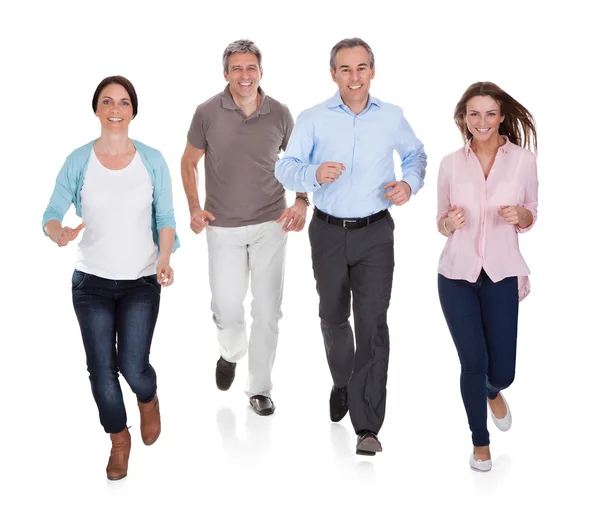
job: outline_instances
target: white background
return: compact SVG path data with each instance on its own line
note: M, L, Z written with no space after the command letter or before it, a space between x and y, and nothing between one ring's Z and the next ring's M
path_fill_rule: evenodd
M24 2L1 8L0 41L2 64L0 138L3 294L0 351L0 505L7 506L58 504L68 506L117 505L364 505L511 505L548 504L599 505L591 471L598 458L598 271L596 198L599 186L597 149L598 81L594 75L599 45L591 2L391 2L369 1L190 2L189 1ZM430 158L425 186L406 206L394 209L397 266L389 320L391 339L387 416L380 437L385 451L372 459L354 455L355 438L348 418L336 426L328 421L329 375L317 318L317 300L306 231L290 235L280 343L274 373L275 416L261 419L250 411L243 390L247 362L240 363L234 387L225 394L214 387L214 365L219 355L210 311L205 238L192 234L178 166L195 106L223 89L221 57L225 45L238 38L252 38L264 53L264 91L288 105L294 115L335 93L328 69L329 50L338 40L355 35L367 40L376 55L376 76L371 89L376 98L401 105ZM91 109L91 97L101 78L122 73L134 83L141 103L129 136L161 150L171 168L176 216L182 247L172 258L177 280L163 295L151 358L158 373L164 433L153 447L142 446L135 396L123 385L133 439L129 476L116 484L107 482L104 470L111 446L99 423L88 381L83 347L71 302L70 281L77 244L60 249L41 234L41 218L64 158L74 149L99 135L99 124ZM478 80L493 80L529 108L539 124L539 221L532 231L519 239L531 272L532 292L521 306L516 382L505 394L514 414L513 430L501 435L489 421L494 468L490 474L476 474L467 467L471 441L459 390L459 362L438 302L435 268L445 239L436 232L436 178L441 157L462 145L452 118L454 106L467 86ZM79 224L72 208L64 224Z

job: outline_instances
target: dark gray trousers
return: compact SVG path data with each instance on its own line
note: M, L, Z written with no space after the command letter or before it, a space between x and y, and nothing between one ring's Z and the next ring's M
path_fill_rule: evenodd
M349 413L355 431L369 430L378 433L383 423L385 412L387 375L389 352L389 335L387 323L387 315L391 294L394 266L394 222L390 214L384 218L361 229L348 229L325 222L313 215L309 228L313 267L319 298L319 313L327 357L334 384L338 387L348 386ZM356 345L349 321L351 295Z

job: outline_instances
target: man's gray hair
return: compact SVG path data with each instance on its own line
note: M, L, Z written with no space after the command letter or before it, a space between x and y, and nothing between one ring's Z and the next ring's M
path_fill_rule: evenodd
M241 39L233 42L228 45L225 49L222 60L224 70L227 74L229 71L228 67L229 57L234 53L249 53L253 54L257 57L260 71L262 71L262 53L258 48L253 41L245 39Z
M344 39L337 43L332 49L330 55L330 66L334 71L336 68L336 56L339 50L346 48L362 47L368 52L370 68L374 68L375 60L373 52L370 47L366 42L359 38L347 38L349 39Z

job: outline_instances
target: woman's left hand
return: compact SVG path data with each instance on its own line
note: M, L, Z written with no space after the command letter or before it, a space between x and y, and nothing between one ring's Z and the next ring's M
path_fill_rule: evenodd
M164 287L170 286L174 280L174 272L169 263L169 259L159 258L157 264L157 279L159 284Z
M517 225L523 218L524 208L520 206L500 206L498 212L505 220L508 224L513 225Z

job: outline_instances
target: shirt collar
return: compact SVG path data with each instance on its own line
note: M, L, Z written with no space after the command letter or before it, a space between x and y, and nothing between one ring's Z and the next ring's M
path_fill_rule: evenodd
M509 145L512 144L506 135L504 135L500 136L506 140L505 144L499 147L498 152L500 152L504 154L507 154L509 150ZM471 147L471 144L472 138L467 141L467 142L464 147L464 151L467 156L471 153L475 153L474 152Z
M229 89L229 85L227 85L224 90L221 97L222 99L222 107L229 110L241 110L235 103ZM266 114L270 112L270 106L269 97L265 94L263 89L259 85L258 92L261 97L261 103L259 108L252 116L257 115L255 114L261 115Z
M344 103L341 97L339 89L327 102L327 107L330 109L341 108L345 110L349 111L349 109ZM375 107L380 108L380 101L376 98L369 94L368 101L365 109L359 114L363 114L367 111L369 111L372 105L377 106Z

